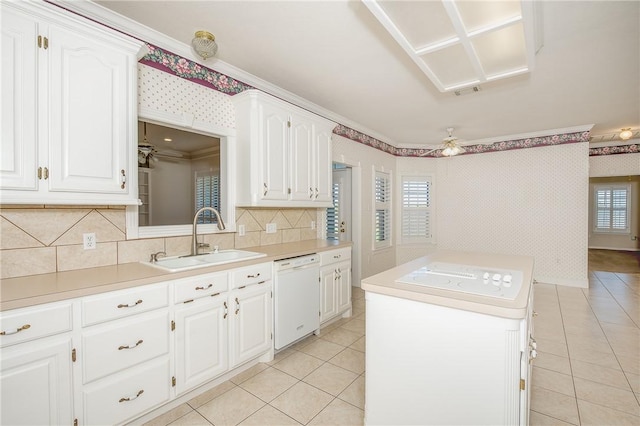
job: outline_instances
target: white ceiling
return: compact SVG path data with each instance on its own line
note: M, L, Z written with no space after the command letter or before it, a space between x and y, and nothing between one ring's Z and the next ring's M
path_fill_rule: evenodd
M640 1L546 1L542 3L543 46L535 57L535 68L529 73L479 85L482 90L458 96L452 93L441 93L397 43L361 1L101 1L97 3L188 45L196 30L206 30L215 34L219 47L217 57L204 63L212 69L229 64L350 120L342 123L396 146L437 145L446 135L446 127L453 127L455 136L465 141L475 141L590 124L594 135L614 134L624 127L640 130ZM441 24L435 15L432 21L423 24L434 28Z

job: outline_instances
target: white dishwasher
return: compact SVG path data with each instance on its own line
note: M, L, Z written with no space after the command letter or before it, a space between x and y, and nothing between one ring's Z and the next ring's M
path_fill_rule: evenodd
M274 319L275 341L275 349L278 350L303 337L318 330L320 326L319 313L319 256L315 254L301 256L275 261L274 299L275 311Z

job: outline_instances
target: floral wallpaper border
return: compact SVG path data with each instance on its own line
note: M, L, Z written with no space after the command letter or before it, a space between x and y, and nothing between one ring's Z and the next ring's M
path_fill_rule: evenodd
M208 68L146 42L149 51L139 62L160 70L232 96L254 87L221 73ZM461 155L476 154L565 144L572 143L589 142L589 131L503 141L488 144L464 145L465 152ZM404 157L414 157L437 158L442 157L442 149L418 148L399 148L384 142L341 124L337 124L332 133L395 156ZM589 156L596 156L640 152L637 144L629 145L589 148Z
M628 145L612 146L608 146L593 148L589 148L589 156L599 156L608 155L619 154L640 153L640 144L630 144Z
M250 89L254 89L254 87L203 66L194 62L150 44L145 43L149 51L139 62L141 63L202 85L229 95L234 95Z

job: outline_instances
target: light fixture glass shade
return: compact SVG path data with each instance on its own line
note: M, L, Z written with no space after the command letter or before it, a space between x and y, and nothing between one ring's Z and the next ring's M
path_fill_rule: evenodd
M192 46L195 52L205 60L211 57L215 56L218 49L217 43L215 41L215 36L207 31L197 31L192 41Z
M455 141L448 141L443 145L445 146L441 153L442 155L447 157L454 156L460 154L464 152L464 149L455 143Z
M620 132L619 136L622 140L626 140L630 139L633 135L633 133L630 128L625 128Z

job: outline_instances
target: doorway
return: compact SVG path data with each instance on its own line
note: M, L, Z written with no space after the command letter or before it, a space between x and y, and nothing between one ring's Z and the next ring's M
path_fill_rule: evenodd
M331 240L352 242L352 286L360 287L361 250L360 245L360 225L358 221L354 222L353 218L360 217L360 197L359 193L360 183L360 166L334 162L332 166L332 195L334 206L327 209L326 224L326 238Z

